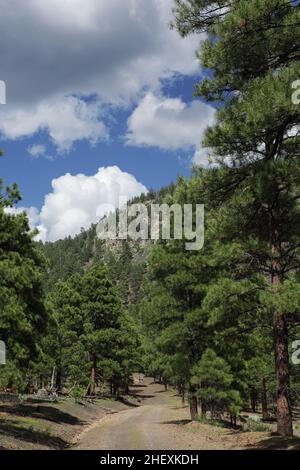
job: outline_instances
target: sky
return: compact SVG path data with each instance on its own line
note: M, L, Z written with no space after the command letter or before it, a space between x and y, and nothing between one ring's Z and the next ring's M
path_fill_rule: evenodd
M15 212L26 210L32 227L39 228L39 240L54 241L79 232L82 227L87 228L101 217L107 204L117 205L120 195L129 199L152 188L157 189L176 180L179 175L189 176L193 163L206 165L207 151L200 146L206 127L214 122L215 108L192 96L193 86L205 76L194 54L205 36L197 35L182 39L177 32L169 28L172 15L173 0L24 0L0 0L0 54L1 58L0 79L6 83L6 105L0 105L0 145L6 156L0 160L0 174L6 185L17 181L23 198Z

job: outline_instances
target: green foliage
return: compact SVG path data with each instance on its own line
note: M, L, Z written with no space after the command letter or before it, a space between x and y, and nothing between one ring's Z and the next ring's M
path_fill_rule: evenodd
M214 351L208 348L203 354L199 362L195 364L192 370L192 375L191 382L199 387L197 393L197 394L205 408L211 412L211 416L214 417L223 412L228 411L231 415L236 417L240 412L242 405L242 401L238 391L231 388L234 380L229 366L224 359L218 357Z
M271 432L271 430L270 426L260 422L258 422L250 418L248 418L248 419L245 426L244 424L244 428L246 431L253 432Z
M82 275L75 274L65 283L59 282L49 296L49 304L51 308L53 321L44 342L45 358L49 357L51 367L48 366L48 377L54 365L57 371L56 385L59 390L64 386L68 389L76 384L86 390L88 385L91 384L90 377L91 366L97 367L97 382L113 382L115 387L127 387L132 373L138 361L138 355L140 344L138 330L131 316L124 311L116 290L109 278L107 268L102 264L93 266ZM40 367L45 372L45 364L41 362Z
M4 190L0 179L0 339L6 343L8 363L5 372L1 370L1 380L2 384L17 386L17 382L20 383L24 380L18 372L15 377L8 371L21 366L23 371L28 366L31 359L37 358L40 346L40 338L47 326L48 316L45 306L42 284L42 270L45 265L45 260L33 240L34 233L30 231L28 219L25 214L15 215L8 213L7 209L14 206L20 199L17 187L13 186Z
M195 94L222 105L218 107L215 125L207 130L203 144L210 148L213 159L219 165L205 178L199 171L201 191L214 213L213 236L218 233L218 238L226 247L234 241L239 243L244 253L243 259L233 265L243 269L241 278L245 279L245 267L249 266L271 283L270 287L258 283L258 288L264 292L255 302L255 312L266 313L273 317L273 328L277 377L278 431L283 435L292 435L292 420L290 408L287 317L293 317L297 303L297 288L293 294L286 282L299 265L299 158L300 137L297 131L300 118L300 108L292 103L292 83L299 78L300 70L299 58L300 14L297 2L278 0L240 0L215 2L211 0L176 0L174 27L184 36L197 32L209 33L199 55L202 65L211 71L210 76L197 86ZM235 278L226 282L231 292L225 309L236 310L232 298L243 299ZM224 314L224 309L215 304L214 313L216 318ZM225 292L226 284L223 280L216 290ZM243 312L246 306L244 301L241 306ZM248 265L243 263L248 257Z
M25 374L23 370L17 362L18 361L8 360L5 366L1 365L0 376L0 389L10 389L14 391L19 391L21 392L26 390L27 383Z
M86 389L78 385L75 385L71 391L71 395L74 399L75 403L78 403L85 397Z

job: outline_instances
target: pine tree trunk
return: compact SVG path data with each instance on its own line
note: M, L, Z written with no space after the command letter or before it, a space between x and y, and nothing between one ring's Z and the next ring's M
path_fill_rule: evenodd
M275 364L277 384L277 432L283 436L293 436L292 414L289 395L290 380L289 371L288 335L288 329L285 314L279 311L275 311L273 317L273 329L275 353ZM274 256L272 262L272 284L275 293L278 286L281 283L279 259L280 255L280 250L276 245L272 245L272 252Z
M53 392L55 380L56 374L56 366L54 366L52 370L51 383L50 388Z
M196 421L198 418L198 407L197 398L195 394L195 388L191 386L190 389L190 396L189 400L190 404L190 411L191 419L192 421Z
M206 418L206 410L207 412L206 408L206 404L202 401L201 406L201 414L203 418Z
M268 406L267 397L266 380L264 377L262 380L262 388L261 392L262 394L261 398L262 404L262 418L263 420L267 420L269 419Z
M185 386L183 384L179 383L178 386L178 395L181 397L182 405L186 404L185 403Z
M182 387L181 394L182 404L184 407L185 403L185 389L183 385Z
M91 396L95 396L96 394L96 368L97 364L96 355L92 355L92 359L91 357L92 362L91 377L91 381L90 394Z
M289 365L288 342L288 337L286 320L285 315L278 312L274 314L273 324L275 351L276 376L277 380L277 432L283 436L293 436L292 415L289 394Z
M40 387L38 388L42 389L46 388L44 386L44 378L42 374L40 374Z
M62 385L62 371L60 365L57 369L56 382L56 388L58 393L62 392L61 391Z
M250 398L251 404L251 409L253 413L256 413L256 397L254 393L255 392L251 392Z
M203 405L203 401L199 394L197 398L198 411L200 408L200 412L202 419L203 417L203 412L202 414ZM201 390L202 386L201 381L197 387L198 393Z

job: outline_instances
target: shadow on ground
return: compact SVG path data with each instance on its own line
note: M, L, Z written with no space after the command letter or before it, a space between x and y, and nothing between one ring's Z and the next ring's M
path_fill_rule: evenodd
M42 419L59 424L79 425L84 423L77 418L54 407L48 406L34 406L26 405L10 406L2 405L0 408L0 413L2 412L23 417L28 417Z
M269 438L265 439L258 443L257 448L257 449L266 450L300 450L300 438L294 437L288 438L284 438L280 436L272 436Z
M127 406L136 408L140 406L139 404L134 404L136 403L131 402L125 398L124 397L120 397L119 396L118 401ZM134 398L138 397L138 395L133 395Z
M148 399L156 397L154 396L156 395L152 395L138 394L134 393L133 395L132 393L132 397L140 399Z
M28 429L20 427L19 423L12 421L7 422L0 422L0 436L7 436L17 438L17 439L36 444L44 445L50 448L58 450L68 447L68 443L62 439L58 437L52 436L47 432L39 431L35 429Z
M201 421L198 422L198 424L204 424L214 426L225 429L229 431L228 434L235 434L242 431L242 427L238 425L235 426L228 421L222 420L220 420L217 425L212 422L206 421L208 422L201 423ZM192 421L191 419L178 419L180 420L163 421L165 422L163 422L157 424L173 425L184 426L193 422ZM194 422L197 423L197 421Z
M179 419L181 420L176 420L164 421L157 424L170 425L178 425L183 426L188 424L192 422L191 421L190 419Z

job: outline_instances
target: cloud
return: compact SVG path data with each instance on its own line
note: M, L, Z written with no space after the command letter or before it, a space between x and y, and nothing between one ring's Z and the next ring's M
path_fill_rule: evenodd
M22 109L65 94L84 95L96 94L109 103L133 100L145 87L156 88L160 80L178 74L191 75L198 71L199 67L195 52L199 44L199 36L182 39L176 31L170 30L169 25L172 15L173 0L48 0L1 0L0 31L1 79L5 80L7 85L7 102Z
M84 139L93 144L108 136L100 111L110 105L127 107L138 101L145 89L158 90L162 80L180 75L191 75L199 72L199 65L195 55L199 42L199 37L193 36L184 39L168 27L172 17L173 0L53 0L49 1L41 0L1 0L0 31L1 78L7 83L7 105L0 110L0 132L3 138L16 139L31 136L41 130L47 131L59 153L69 152L75 141ZM94 103L89 102L93 95Z
M18 109L5 109L4 117L0 122L0 131L7 139L16 139L32 135L41 130L47 131L58 152L63 153L70 151L74 142L81 140L86 139L93 144L97 143L100 139L107 139L108 135L108 131L103 123L99 121L100 113L99 103L95 102L88 102L73 96L69 96L61 99L42 102L36 107L31 107L25 111ZM37 156L36 151L42 150L40 146L33 146L33 150Z
M7 105L0 112L0 132L3 138L14 139L29 137L41 130L47 131L59 153L69 152L76 141L84 139L93 144L107 137L108 133L99 110L111 106L127 107L137 102L146 90L158 91L162 80L184 75L199 73L199 65L195 52L203 35L184 38L169 28L174 0L54 0L49 1L41 0L1 0L0 31L1 78L7 83ZM90 102L90 97L94 97L94 104Z
M87 229L92 223L96 223L106 212L108 203L118 208L120 197L130 199L144 192L147 192L147 188L142 184L132 175L122 171L116 166L100 168L96 174L92 176L87 176L83 174L79 174L75 176L67 174L52 181L52 192L45 197L44 205L40 213L38 228L40 232L40 238L44 240L53 241L63 238L68 235L72 236L80 232L81 227Z
M35 144L31 146L27 149L27 150L29 154L33 157L37 157L45 155L46 151L46 146L41 144Z
M184 103L180 98L167 98L160 96L156 96L152 93L148 93L141 101L128 120L128 131L126 137L126 141L128 145L139 146L155 146L165 150L187 150L193 147L199 148L206 127L214 122L215 110L210 106L199 101L195 101L189 104Z

